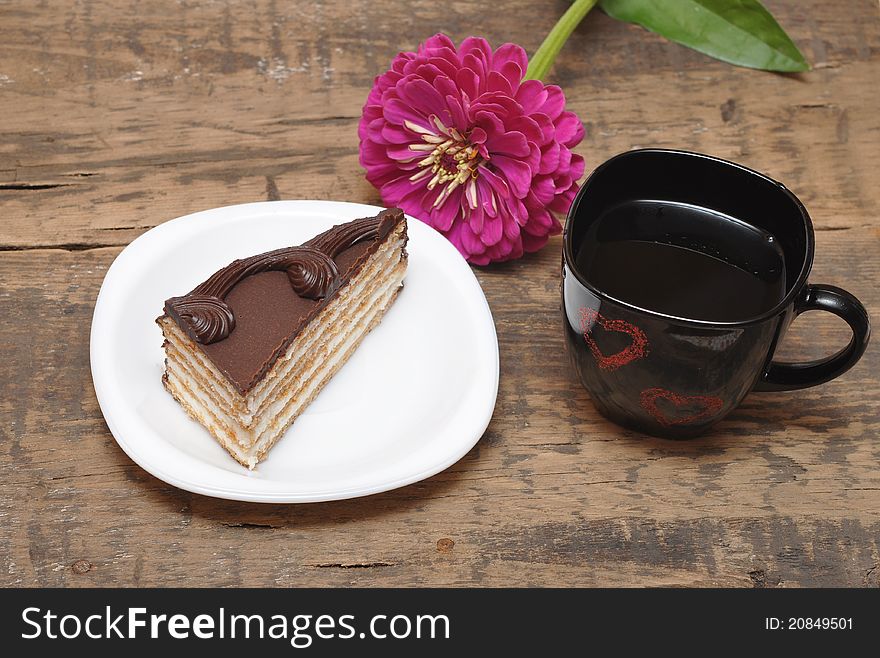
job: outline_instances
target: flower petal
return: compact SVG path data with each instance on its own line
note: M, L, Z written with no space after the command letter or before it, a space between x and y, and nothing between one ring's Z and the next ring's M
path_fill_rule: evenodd
M525 227L526 232L537 230L540 233L545 232L555 220L550 213L542 207L533 208L530 212L530 220Z
M486 39L479 37L467 37L461 44L459 48L459 53L462 57L462 65L468 66L467 57L471 57L480 62L481 72L489 72L493 56L492 47Z
M361 143L360 152L360 160L365 166L389 163L385 149L386 147L372 141L366 140Z
M527 68L522 68L516 63L512 62L508 62L503 65L499 71L499 73L505 77L510 84L512 92L514 92L518 89Z
M480 82L478 74L474 70L467 68L463 68L457 72L455 80L458 86L469 99L473 99L479 96L480 91L479 86Z
M508 201L508 208L510 213L520 226L525 226L529 219L529 215L528 210L521 200L515 197L511 197Z
M496 71L489 71L487 78L487 83L486 87L488 91L502 93L508 95L512 94L512 87L508 79L500 73Z
M583 125L577 116L572 112L563 112L555 122L556 130L556 140L561 143L567 146L573 146L579 143L582 139L584 135L584 129Z
M479 176L476 179L476 184L479 192L480 206L485 214L491 217L498 216L498 202L490 184L483 177Z
M503 222L504 237L508 240L515 240L519 238L521 231L520 225L512 217L508 217L507 221Z
M455 44L445 33L437 33L426 40L419 49L419 53L439 48L448 48L453 51L455 51Z
M425 157L425 153L421 151L411 150L409 144L404 144L402 145L392 145L387 147L386 150L387 155L392 159L399 162L410 162L417 159L421 160Z
M476 209L469 212L467 219L469 225L474 234L479 235L482 233L484 224L484 214L480 209Z
M477 235L472 231L467 222L460 222L462 244L465 249L470 255L483 253L484 249L484 245Z
M486 133L482 128L478 127L474 127L468 135L468 140L473 144L484 144L488 137Z
M383 198L395 204L409 193L418 189L416 184L409 180L408 175L403 175L383 185L380 190Z
M550 176L537 176L532 180L529 197L536 200L535 205L543 207L552 202L556 194L556 187L553 180Z
M569 187L555 197L553 202L548 207L550 210L564 214L568 212L579 188L578 184L573 182Z
M469 126L469 122L459 99L452 95L447 95L445 98L445 102L451 116L451 126L456 128L460 132L465 133Z
M543 144L551 140L554 133L552 123L547 120L550 125L551 129L549 138L545 139L543 131L539 124L533 117L521 115L512 117L505 122L507 130L520 132L525 136L528 141L538 144Z
M506 199L511 196L509 188L505 180L496 174L489 168L489 167L483 166L478 169L478 179L487 181L497 195L498 194L501 199Z
M528 58L525 51L521 46L511 43L504 43L494 52L493 69L501 71L506 64L515 64L522 72L526 70L528 65ZM510 80L513 86L521 80Z
M482 230L479 234L481 240L483 244L489 246L497 244L503 236L503 219L498 215L497 217L486 217L483 225Z
M489 111L479 111L474 118L474 124L482 129L488 135L503 133L506 130L504 124L499 117Z
M534 235L527 233L521 233L523 251L527 253L532 253L537 251L544 247L548 241L549 235L546 234L542 235Z
M583 156L576 154L572 154L569 172L569 175L576 181L582 177L585 170L585 162Z
M530 148L528 142L525 137L521 132L508 132L501 134L494 134L487 137L486 144L489 150L490 154L503 154L518 157L528 156L530 152Z
M461 90L454 81L458 68L448 75L440 76L434 79L433 85L440 95L444 97L449 96L454 96L461 104L462 100L462 95Z
M542 150L541 161L538 174L550 174L555 172L558 168L560 160L560 154L561 148L558 142L553 141Z
M408 105L399 99L390 99L383 105L383 115L388 122L401 126L407 121L435 133L435 128L424 115L415 111Z
M381 122L380 135L385 142L392 144L408 144L421 139L412 132L399 126L385 122Z
M434 208L431 212L432 226L441 232L449 230L455 220L461 213L461 186L452 192L439 208Z
M563 146L564 147L560 147L559 164L556 171L557 174L566 174L570 170L573 158L573 155L569 149Z
M541 133L541 137L535 141L541 144L545 144L549 142L554 141L556 129L551 119L546 114L538 112L531 114L528 118L535 123Z
M528 165L521 161L510 158L502 155L494 156L491 161L500 172L506 180L511 190L516 197L522 198L528 193L529 187L532 177L532 172Z
M540 110L548 98L548 93L543 82L536 80L528 80L521 83L515 95L515 99L522 107L525 114L530 115Z
M437 113L445 106L444 99L433 86L423 79L407 76L396 86L401 101L407 104L420 115L429 116L433 113Z
M546 88L547 95L546 99L540 108L540 111L549 116L551 120L555 120L563 111L565 103L564 95L562 91L558 86L552 85L548 85Z

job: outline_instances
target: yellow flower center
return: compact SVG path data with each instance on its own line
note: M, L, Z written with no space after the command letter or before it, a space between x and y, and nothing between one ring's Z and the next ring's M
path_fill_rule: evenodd
M408 149L430 153L417 164L421 168L409 178L412 182L430 177L427 183L427 189L432 190L440 184L443 188L432 206L439 208L443 203L458 186L465 185L465 194L471 207L475 208L477 204L476 186L474 182L478 175L478 168L486 162L474 145L454 127L447 127L434 114L429 118L437 128L436 132L408 121L404 122L409 129L420 134L424 142L411 144Z

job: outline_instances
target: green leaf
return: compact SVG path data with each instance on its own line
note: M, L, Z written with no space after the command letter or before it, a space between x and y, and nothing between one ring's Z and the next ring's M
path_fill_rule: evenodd
M795 72L810 70L809 64L782 28L758 0L601 0L601 8L613 18L640 25L671 40L726 62L742 66L772 71Z

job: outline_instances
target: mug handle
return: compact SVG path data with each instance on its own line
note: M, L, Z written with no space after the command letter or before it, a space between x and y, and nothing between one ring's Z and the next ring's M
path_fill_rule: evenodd
M794 317L811 310L821 310L831 312L846 321L852 331L852 337L848 345L835 354L825 358L805 363L770 363L762 378L755 387L755 391L782 391L800 389L818 385L835 378L850 369L862 356L867 346L870 336L870 322L866 309L853 295L838 287L826 285L807 285L804 293L794 306Z

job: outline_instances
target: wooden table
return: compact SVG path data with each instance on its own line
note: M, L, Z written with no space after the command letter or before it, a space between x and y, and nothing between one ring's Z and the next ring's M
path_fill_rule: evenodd
M106 428L92 389L89 368L89 327L95 299L107 267L127 243L153 225L198 209L266 199L318 198L380 203L358 166L356 124L371 82L397 52L442 29L458 40L474 33L535 49L567 2L511 0L500 13L475 3L328 0L316 1L14 0L0 3L0 364L0 584L29 586L170 585L268 586L517 585L878 586L880 582L880 349L872 345L860 364L838 381L802 392L753 395L707 439L671 443L620 429L598 416L566 361L558 316L559 239L519 262L475 270L494 313L501 351L501 385L494 419L479 444L454 467L422 483L365 499L297 506L244 504L191 495L154 479L125 457ZM880 319L880 10L875 0L767 2L815 67L811 73L786 77L727 66L596 12L575 32L552 74L586 124L587 135L579 149L591 169L613 154L638 146L683 147L734 159L784 181L811 209L818 235L813 281L845 285ZM848 333L836 319L813 313L797 322L782 351L786 357L813 358L841 347Z

